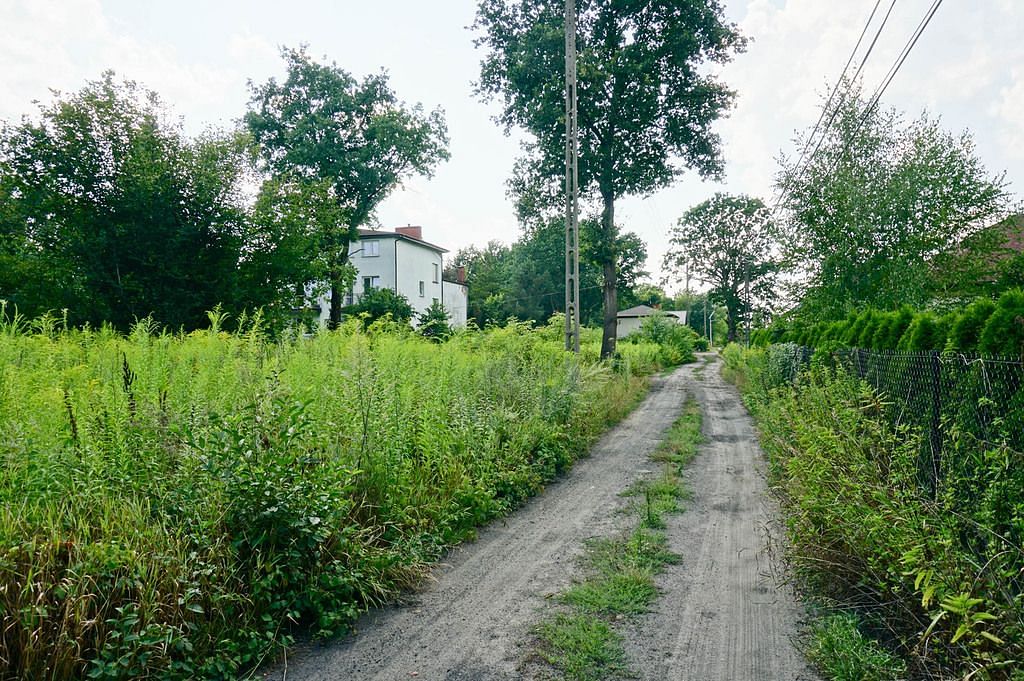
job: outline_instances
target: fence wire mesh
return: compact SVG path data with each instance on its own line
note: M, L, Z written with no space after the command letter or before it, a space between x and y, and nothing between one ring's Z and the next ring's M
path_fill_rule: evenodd
M894 423L912 425L925 434L919 469L922 484L933 493L943 473L943 451L950 437L972 438L980 448L1008 447L1020 453L1024 448L1024 361L955 353L914 353L857 349L843 349L832 353L835 363L866 382L890 405L889 414ZM814 349L790 345L782 365L774 368L779 378L792 381L810 362Z

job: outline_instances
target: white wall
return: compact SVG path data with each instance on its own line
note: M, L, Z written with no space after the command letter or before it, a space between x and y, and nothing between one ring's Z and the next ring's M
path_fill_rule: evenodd
M450 281L443 281L443 304L449 316L449 323L454 328L462 328L466 326L468 313L468 286Z
M638 317L621 317L617 319L617 338L623 338L640 329L642 322L644 318Z
M644 321L648 317L619 317L617 320L617 338L623 338L634 332L639 331ZM685 325L686 321L686 311L666 311L665 314L674 321L679 324Z
M417 322L417 317L427 309L435 299L443 303L452 312L447 303L442 300L442 254L426 246L401 238L392 233L383 232L380 236L366 237L352 243L349 252L349 261L357 270L351 302L357 302L363 293L365 277L379 277L379 288L389 288L406 297L414 310L413 325ZM324 324L329 320L330 294L328 290L317 299L320 308L319 321ZM370 241L376 241L378 255L371 255L365 244ZM462 303L462 325L465 325L466 303ZM419 283L423 281L423 295L420 295ZM350 304L347 298L343 304Z
M407 240L396 239L397 252L396 256L397 268L397 292L408 299L414 310L414 319L428 308L434 300L441 302L442 296L441 276L442 266L441 254L429 248ZM419 283L423 282L423 295L420 295Z

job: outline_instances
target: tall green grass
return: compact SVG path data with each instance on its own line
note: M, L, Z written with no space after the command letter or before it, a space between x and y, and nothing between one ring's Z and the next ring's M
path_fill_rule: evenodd
M332 332L271 342L262 335L257 318L233 335L223 332L215 315L210 329L186 335L163 333L141 321L127 337L108 330L70 330L47 318L30 326L16 318L0 326L0 679L235 678L273 656L300 630L327 637L343 631L359 613L415 583L444 549L471 536L478 525L509 511L570 465L608 424L626 415L644 389L643 375L657 369L657 346L629 345L615 368L596 362L595 339L588 339L582 360L563 352L558 324L535 331L524 325L459 334L444 344L434 343L380 322L365 333L354 324Z

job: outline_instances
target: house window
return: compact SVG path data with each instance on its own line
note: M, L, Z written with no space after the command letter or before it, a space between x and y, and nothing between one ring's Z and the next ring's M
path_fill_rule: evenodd
M379 240L369 240L364 242L363 247L363 257L379 257Z
M365 293L373 289L380 289L380 276L368 276L363 278L363 292Z
M433 283L438 283L439 279L439 266L437 263L433 263Z
M419 281L419 296L424 298L425 294L425 282L423 281Z

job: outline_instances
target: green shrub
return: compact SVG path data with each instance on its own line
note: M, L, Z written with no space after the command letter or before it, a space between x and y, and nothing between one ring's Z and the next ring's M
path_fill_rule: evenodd
M959 421L949 421L943 446L942 473L933 492L920 485L919 456L927 436L906 425L891 426L889 404L866 385L818 361L794 384L773 381L761 354L738 351L730 360L757 421L768 456L771 479L784 503L791 562L808 590L831 603L868 614L915 667L910 675L961 678L984 669L989 680L1009 679L1024 651L1019 575L1024 574L1024 505L1019 497L1024 481L1022 454L1007 441L978 442ZM859 633L851 621L829 621L817 637L818 664L838 678L907 678L899 664Z
M667 366L674 366L695 361L696 357L694 353L699 337L695 331L688 326L678 323L675 318L665 314L647 316L642 323L640 329L626 338L626 342L652 343L659 347L659 358L662 365Z
M1024 357L1024 289L1013 289L1002 294L996 304L995 309L985 324L978 341L978 349L981 354L1005 357Z
M950 333L951 349L962 352L975 352L983 328L996 307L994 302L986 298L979 298L966 307L953 325Z
M842 342L849 347L857 347L858 342L865 326L869 320L869 310L865 310L854 318L851 322L848 322L841 338Z
M857 617L851 614L836 614L814 624L811 629L812 642L808 650L808 656L825 674L830 681L899 681L906 678L906 666L904 662L884 649L875 641L865 636L859 631Z
M942 338L942 347L936 348L936 350L947 351L951 349L952 338L951 337L953 329L961 315L961 311L952 310L939 317L936 323L937 328L936 333L937 338Z
M388 315L395 322L402 324L408 324L413 318L413 309L406 297L388 288L371 288L362 295L357 303L344 309L346 314L362 319L364 326L367 326Z
M903 352L921 352L940 351L945 347L946 337L943 327L934 313L926 311L914 316L913 320L907 328L897 345L897 349Z
M418 323L417 332L421 335L432 339L436 341L442 341L450 337L453 331L450 325L450 319L448 313L440 302L435 300L425 311L418 316Z
M874 340L874 349L879 350L896 350L901 339L914 318L914 312L908 305L889 315L887 322L884 326L880 326Z
M853 343L855 347L867 349L873 348L874 337L881 319L881 315L878 310L871 309L867 311L868 317L863 325L860 333Z

